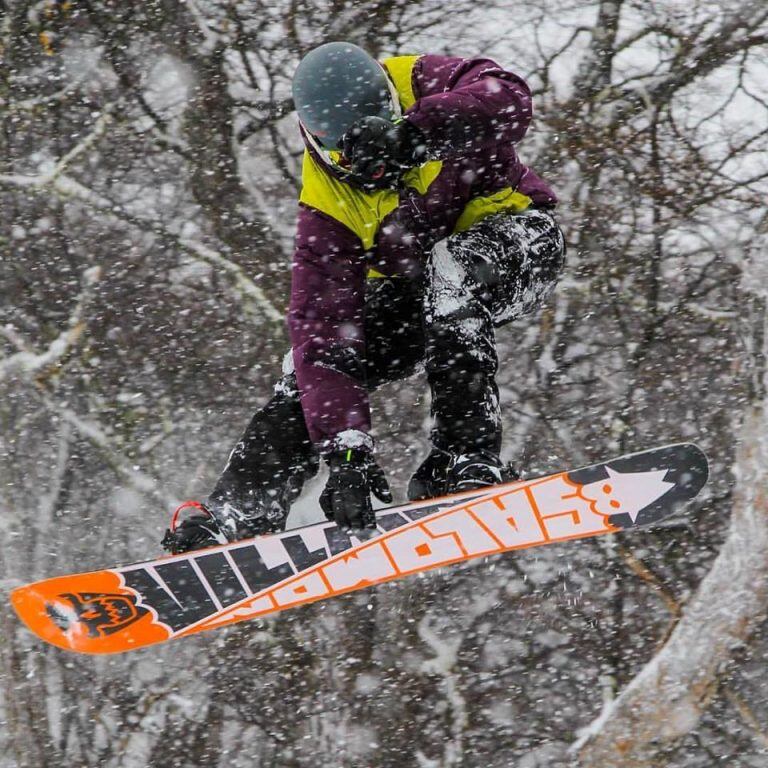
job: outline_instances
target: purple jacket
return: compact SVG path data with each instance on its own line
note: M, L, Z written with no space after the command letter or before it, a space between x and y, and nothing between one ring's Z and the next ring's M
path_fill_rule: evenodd
M451 234L468 201L509 187L528 196L534 206L553 207L557 200L550 187L520 161L513 145L524 137L532 116L531 90L519 76L504 70L488 58L464 59L426 54L417 59L410 78L415 102L404 115L425 133L430 150L444 161L440 172L423 195L409 186L400 192L399 203L380 223L373 246L367 250L358 235L334 217L303 203L299 208L288 322L295 368L305 418L312 442L329 445L340 432L351 430L369 431L370 413L366 388L353 361L364 358L365 344L363 319L366 277L371 269L384 275L416 280L436 242ZM346 366L335 363L341 359L352 363Z

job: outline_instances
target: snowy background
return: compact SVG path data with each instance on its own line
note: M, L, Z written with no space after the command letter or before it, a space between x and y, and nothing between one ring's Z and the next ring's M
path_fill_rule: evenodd
M441 0L152 0L145 2L0 0L0 648L0 768L309 767L389 768L631 766L751 768L768 765L767 605L768 601L768 427L765 398L768 194L768 7L763 0L602 0L596 3ZM713 477L704 495L664 528L489 559L121 657L83 658L40 643L19 624L8 605L7 592L26 581L154 556L175 500L204 495L250 414L267 395L287 346L284 325L301 147L289 98L292 69L306 49L332 39L354 40L377 56L412 52L485 53L525 76L535 91L536 118L520 155L557 188L570 251L567 273L542 312L499 333L507 454L531 475L683 438L697 441L710 455ZM382 461L399 494L426 447L428 409L422 377L376 392L374 416ZM292 523L319 519L316 483L292 515Z

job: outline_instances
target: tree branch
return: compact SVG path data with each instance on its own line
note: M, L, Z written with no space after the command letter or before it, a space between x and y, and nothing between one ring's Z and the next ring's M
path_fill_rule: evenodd
M214 250L192 238L172 233L158 222L141 214L131 212L112 201L99 195L68 176L61 174L55 177L51 174L31 176L8 174L0 174L0 184L25 189L34 193L43 193L49 188L62 199L76 199L103 214L125 222L142 230L151 232L165 241L174 243L193 259L215 267L228 276L234 285L246 312L250 316L259 315L274 323L282 323L283 316L270 301L262 289L249 278L241 267Z

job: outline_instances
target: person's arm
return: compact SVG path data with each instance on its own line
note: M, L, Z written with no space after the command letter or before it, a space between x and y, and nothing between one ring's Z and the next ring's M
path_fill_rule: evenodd
M370 413L365 381L365 346L363 316L366 264L360 239L341 223L318 211L302 205L299 209L293 268L291 297L288 321L296 373L303 411L311 439L324 453L333 450L352 430L352 437L363 441L370 428Z
M430 156L442 158L493 143L520 141L526 133L532 117L532 102L530 90L522 77L503 69L489 58L465 59L441 56L425 55L417 62L413 75L413 84L418 100L405 114L405 118L425 135Z
M346 530L375 529L376 522L370 498L372 494L386 503L393 501L386 479L373 456L373 439L369 436L370 412L365 380L364 297L366 268L362 243L357 236L339 222L310 207L300 206L294 259L289 324L297 380L303 412L310 436L326 459L331 474L319 501L325 515Z

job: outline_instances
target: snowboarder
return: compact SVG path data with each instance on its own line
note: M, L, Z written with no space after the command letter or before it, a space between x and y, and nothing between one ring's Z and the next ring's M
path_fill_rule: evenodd
M566 243L552 213L557 201L552 189L518 158L514 145L524 137L532 116L531 93L524 80L486 58L463 59L438 55L399 56L378 62L354 44L339 41L315 48L300 61L293 80L293 96L305 145L288 322L292 347L272 399L254 415L207 500L183 504L162 543L173 553L284 529L290 505L324 458L330 475L319 502L327 516L349 531L375 527L370 495L391 502L389 486L374 456L367 392L384 382L405 378L423 364L432 396L432 450L414 474L408 486L409 499L425 498L510 480L515 471L500 460L501 434L494 329L538 308L553 287L564 263Z

